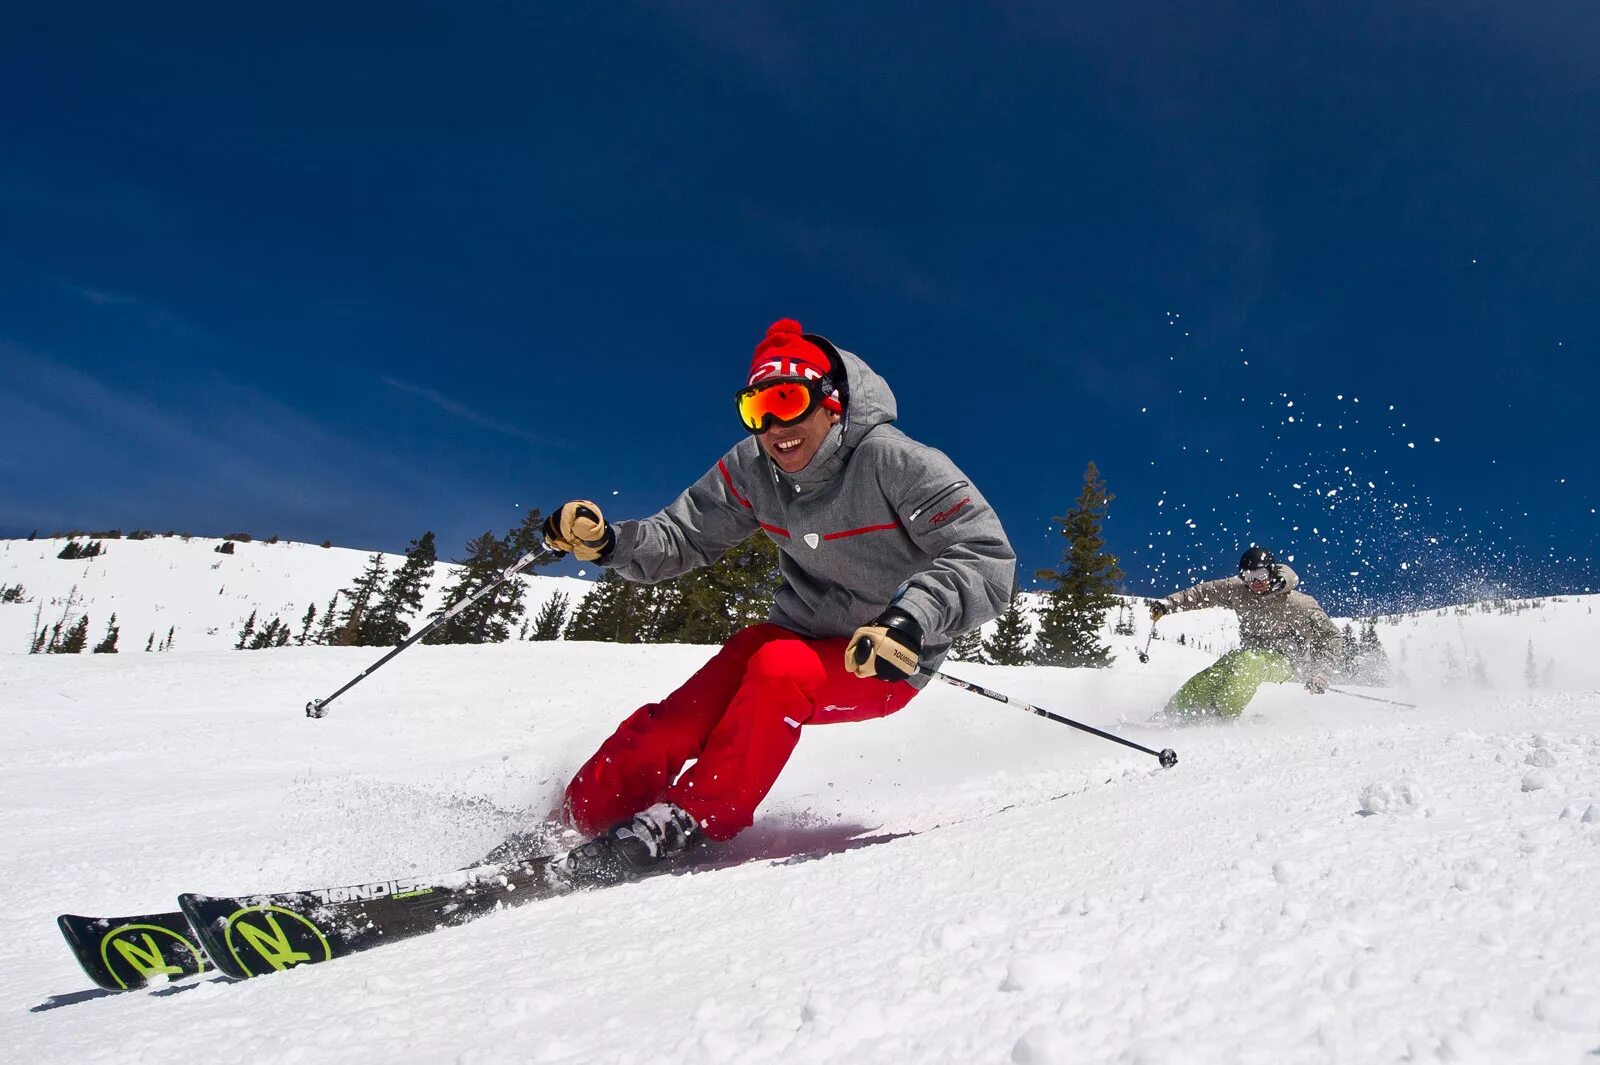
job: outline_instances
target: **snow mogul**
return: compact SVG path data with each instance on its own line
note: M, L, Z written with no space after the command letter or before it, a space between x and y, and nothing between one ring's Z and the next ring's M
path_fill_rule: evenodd
M1345 640L1313 596L1298 590L1298 575L1263 547L1252 547L1240 558L1237 577L1203 582L1150 603L1152 623L1173 612L1222 606L1237 613L1242 644L1187 681L1169 700L1163 713L1170 718L1238 718L1262 683L1282 683L1301 677L1307 691L1322 695L1344 656Z
M942 452L914 441L895 428L896 402L888 384L861 359L787 319L774 323L755 349L745 384L734 396L739 418L748 434L664 510L646 519L608 522L594 501L572 500L551 511L543 527L547 544L635 582L654 583L706 566L760 530L777 544L781 580L768 621L741 630L676 691L631 713L579 770L566 789L561 816L564 824L591 838L564 859L569 876L604 883L638 875L706 840L727 841L748 826L808 726L879 718L902 709L929 680L918 667L937 668L954 637L998 616L1008 604L1016 557L996 514L971 482Z

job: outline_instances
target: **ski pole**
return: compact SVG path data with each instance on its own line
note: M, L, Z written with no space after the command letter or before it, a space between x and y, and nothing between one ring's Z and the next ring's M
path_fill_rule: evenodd
M938 670L931 670L924 667L918 670L922 674L1000 702L1015 705L1028 712L1078 729L1156 757L1163 768L1170 768L1177 764L1178 757L1175 751L1169 748L1158 751L1083 723L1058 715L1035 706L1012 699L1003 694L957 678Z
M1382 698L1331 687L1327 691L1352 697L1407 708L1417 708L1417 704L1410 703Z
M504 570L492 581L470 597L464 600L414 633L332 694L324 699L313 699L305 705L305 715L310 718L324 718L328 712L328 704L432 631L470 607L500 587L503 583L531 565L558 560L566 553L541 544L539 548L528 552Z
M1149 660L1149 656L1148 652L1155 633L1155 623L1152 621L1152 628L1144 649L1138 652L1138 659L1141 664L1146 664Z

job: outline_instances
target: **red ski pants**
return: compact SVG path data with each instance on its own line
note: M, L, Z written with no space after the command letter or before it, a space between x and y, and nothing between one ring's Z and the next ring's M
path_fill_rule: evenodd
M728 840L752 823L755 809L767 794L796 746L802 725L873 719L901 709L918 691L910 685L856 677L844 667L845 638L810 639L774 624L760 624L738 632L679 689L658 703L646 704L633 713L583 766L566 789L566 813L573 827L591 836L657 802L672 801L694 816L711 840Z

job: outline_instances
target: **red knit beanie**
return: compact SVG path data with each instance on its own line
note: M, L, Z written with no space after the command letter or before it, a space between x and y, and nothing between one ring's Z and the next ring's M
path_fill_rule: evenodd
M842 409L837 396L831 392L834 383L832 360L820 347L804 337L800 323L791 319L781 319L770 326L765 336L755 349L746 386L766 380L784 378L825 379L831 390L821 404L836 413Z

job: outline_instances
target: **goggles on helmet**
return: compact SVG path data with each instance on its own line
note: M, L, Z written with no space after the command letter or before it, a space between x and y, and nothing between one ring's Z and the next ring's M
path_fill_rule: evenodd
M1259 567L1248 570L1241 570L1239 574L1240 579L1248 584L1260 581L1269 581L1273 578L1269 567Z
M734 395L743 427L751 434L763 433L774 424L781 426L793 425L810 415L829 393L824 383L819 380L789 378L781 380L762 382L740 390Z

